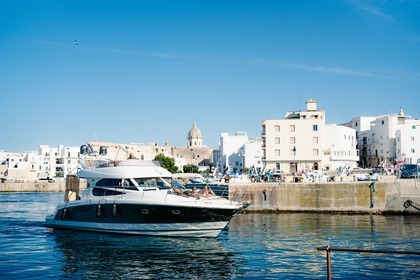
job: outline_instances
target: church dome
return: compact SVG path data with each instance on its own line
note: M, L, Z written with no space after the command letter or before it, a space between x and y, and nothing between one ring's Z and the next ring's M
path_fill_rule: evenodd
M195 121L194 122L193 127L189 130L188 137L188 142L187 146L190 147L201 147L202 145L202 136L201 132L198 128Z
M196 122L194 122L193 126L190 130L188 134L188 139L192 139L190 138L197 139L202 139L202 135L200 130L198 128L196 124Z

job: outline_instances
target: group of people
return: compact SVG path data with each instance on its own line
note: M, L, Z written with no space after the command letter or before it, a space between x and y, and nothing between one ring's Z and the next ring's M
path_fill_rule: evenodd
M211 195L215 195L215 194L211 188L206 185L199 192L195 185L193 186L191 190L184 190L180 188L175 186L174 188L175 192L181 195L186 195L192 197L200 198L201 197L205 197Z

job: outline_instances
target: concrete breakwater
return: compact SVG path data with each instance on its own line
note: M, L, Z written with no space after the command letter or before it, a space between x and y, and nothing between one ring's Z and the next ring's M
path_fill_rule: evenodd
M249 201L251 204L247 211L252 212L318 212L335 213L358 214L420 214L420 181L405 179L406 180L355 182L311 183L270 183L230 184L230 197Z
M369 182L338 182L316 183L229 183L229 199L241 199L251 203L248 212L312 212L368 214L420 214L420 180L406 179L400 180ZM0 192L65 192L65 180L58 182L50 182L45 181L16 183L10 182L0 184ZM81 179L80 184L80 190L85 189L87 183Z

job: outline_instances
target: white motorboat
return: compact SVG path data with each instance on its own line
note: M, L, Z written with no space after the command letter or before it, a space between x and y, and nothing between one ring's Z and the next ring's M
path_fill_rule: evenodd
M46 217L46 223L47 227L116 233L126 234L193 237L216 237L227 225L236 213L249 206L249 203L229 200L216 195L194 193L190 190L186 190L179 182L173 179L171 173L153 162L140 160L115 161L102 159L88 160L80 158L79 162L81 167L75 180L67 179L64 202L56 207L55 213ZM78 194L78 186L72 186L72 181L78 181L80 177L87 180L87 187L81 195ZM82 154L87 154L87 146L83 145L80 150Z

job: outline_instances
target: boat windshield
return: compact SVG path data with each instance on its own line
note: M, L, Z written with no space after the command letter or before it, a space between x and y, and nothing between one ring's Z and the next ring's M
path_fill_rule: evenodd
M156 187L160 189L171 189L171 179L169 176L168 178L164 177L165 178L157 177L150 177L146 178L134 178L134 179L140 187L148 187L148 188L152 187Z

